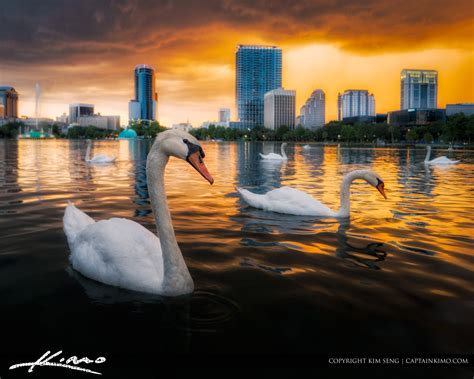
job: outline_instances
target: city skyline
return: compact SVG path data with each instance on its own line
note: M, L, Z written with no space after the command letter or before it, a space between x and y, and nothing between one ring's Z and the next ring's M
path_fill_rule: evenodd
M66 112L70 103L92 103L105 114L118 114L124 122L128 119L128 102L133 96L133 85L129 76L136 64L145 63L156 67L157 91L160 98L158 121L168 126L188 119L196 127L204 120L215 119L216 110L222 107L230 108L235 120L235 52L238 44L278 45L283 51L282 86L296 90L296 108L300 109L315 87L326 92L326 121L337 119L337 93L352 88L365 88L377 98L377 114L399 109L400 99L400 71L406 68L437 70L439 77L438 107L443 108L448 103L474 102L474 59L469 2L462 2L451 12L442 12L445 2L430 2L430 14L423 13L426 8L419 3L411 5L408 1L402 12L400 5L372 3L366 10L346 4L338 9L316 2L295 7L280 7L278 2L272 3L271 12L258 2L247 5L231 1L221 5L212 1L191 5L189 11L183 13L183 2L169 2L159 14L137 3L112 3L107 6L86 3L66 9L64 4L50 1L37 6L34 13L31 7L7 3L0 30L2 47L9 50L9 55L0 57L0 84L13 86L20 95L19 115L34 116L34 83L39 82L43 88L40 116L54 118ZM127 25L127 20L136 16L154 17L158 20L170 19L141 36L139 28ZM25 22L26 34L14 35L8 31L8 25ZM407 8L412 11L411 18L402 17ZM359 21L372 16L370 26ZM391 24L390 32L381 29L382 24ZM412 22L418 16L423 17L423 23ZM172 24L177 18L183 19L177 26ZM72 20L78 11L80 22ZM279 23L284 26L280 31L275 26Z

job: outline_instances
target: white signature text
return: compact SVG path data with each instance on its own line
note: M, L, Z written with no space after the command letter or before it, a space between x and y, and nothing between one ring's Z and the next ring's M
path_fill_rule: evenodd
M80 359L76 356L70 356L67 360L63 357L57 360L57 362L53 362L53 359L61 355L62 351L59 351L54 354L50 355L52 353L48 351L35 362L21 363L15 364L9 367L9 371L15 369L22 367L29 367L28 372L32 373L34 368L37 366L45 366L58 367L90 373L90 374L103 375L99 372L95 371L82 367L79 367L80 364L93 364L91 363L99 364L104 363L107 359L103 357L99 357L94 360L84 357Z

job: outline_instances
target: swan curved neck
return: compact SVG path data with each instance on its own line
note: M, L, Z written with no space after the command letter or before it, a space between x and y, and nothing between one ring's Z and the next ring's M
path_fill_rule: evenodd
M427 152L424 162L428 162L430 157L431 147L429 146L428 145Z
M338 212L338 217L349 217L350 213L350 186L354 180L359 179L359 178L364 179L360 172L354 171L345 176L341 184L340 193L340 208Z
M92 143L88 142L87 147L86 153L85 160L88 161L90 160L90 156L91 144Z
M282 144L281 147L281 154L283 158L287 158L287 156L285 150L285 145Z
M173 295L186 294L193 291L194 285L176 239L168 206L165 189L164 178L165 167L170 157L160 150L162 149L152 147L147 159L147 182L149 194L162 250L163 264L163 275L162 290L164 295L168 294Z

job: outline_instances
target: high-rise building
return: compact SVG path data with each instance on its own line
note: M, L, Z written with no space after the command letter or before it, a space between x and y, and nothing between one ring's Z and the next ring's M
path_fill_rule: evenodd
M325 93L320 89L316 89L318 90L313 91L311 95L301 109L300 113L302 126L314 130L324 126L325 122Z
M94 105L92 104L74 103L76 104L70 104L69 109L69 123L76 123L78 122L78 118L82 116L92 116L94 113Z
M4 115L0 117L7 118L18 118L18 94L14 88L10 86L0 86L0 104L3 105L3 112L1 113Z
M266 93L264 97L264 127L270 129L276 129L282 126L287 126L293 130L295 126L295 103L296 91L292 90L286 90L282 88L272 90Z
M346 90L342 95L338 93L338 120L343 120L347 118L356 117L375 117L375 102L374 95L369 93L367 90Z
M426 109L437 108L438 78L438 73L434 70L419 70L405 69L401 71L400 109Z
M230 120L230 109L228 108L221 108L219 109L218 118L218 122L221 123L229 122Z
M134 98L129 103L129 120L137 120L154 121L157 117L157 104L158 96L155 87L155 71L152 66L144 64L138 64L134 70Z
M237 116L241 125L245 125L249 127L264 125L264 97L267 92L281 87L282 59L282 50L275 46L239 45L236 54L236 104Z

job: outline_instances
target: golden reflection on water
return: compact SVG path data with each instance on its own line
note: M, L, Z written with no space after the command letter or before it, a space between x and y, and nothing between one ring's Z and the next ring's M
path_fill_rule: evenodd
M474 155L472 151L458 151L455 156L463 162L453 167L441 168L423 165L425 149L355 148L314 145L308 152L299 144L288 144L288 162L264 162L258 157L259 152L279 152L280 143L227 143L205 142L206 163L215 180L213 187L208 184L185 162L172 157L166 171L167 194L179 243L192 243L198 239L211 244L216 252L227 253L230 247L242 249L242 241L248 238L260 248L270 250L285 246L297 251L312 254L335 255L364 268L381 268L390 274L391 266L382 264L387 257L398 255L404 270L417 274L427 275L415 260L409 259L410 255L430 256L473 271L472 244L474 176L473 171ZM17 146L16 161L7 163L16 167L8 176L22 192L17 192L14 212L20 212L29 204L45 207L63 208L68 200L75 201L80 208L97 218L122 217L131 218L153 228L146 187L145 164L151 141L93 141L92 154L105 154L119 157L114 164L99 166L85 164L86 141L68 140L20 140L10 144L9 150ZM344 173L363 168L373 169L384 179L388 200L384 200L376 190L364 182L355 182L352 187L350 223L343 227L338 220L302 218L255 210L248 207L237 196L235 186L261 193L283 186L290 186L305 191L335 210L339 207L339 189ZM296 266L285 274L298 274L310 269ZM446 290L432 289L432 293L450 295ZM9 194L3 202L14 201L15 195ZM433 155L447 155L446 152L433 150ZM274 243L275 247L264 247L263 243ZM376 243L382 244L383 248L374 247ZM230 265L239 264L231 260Z

